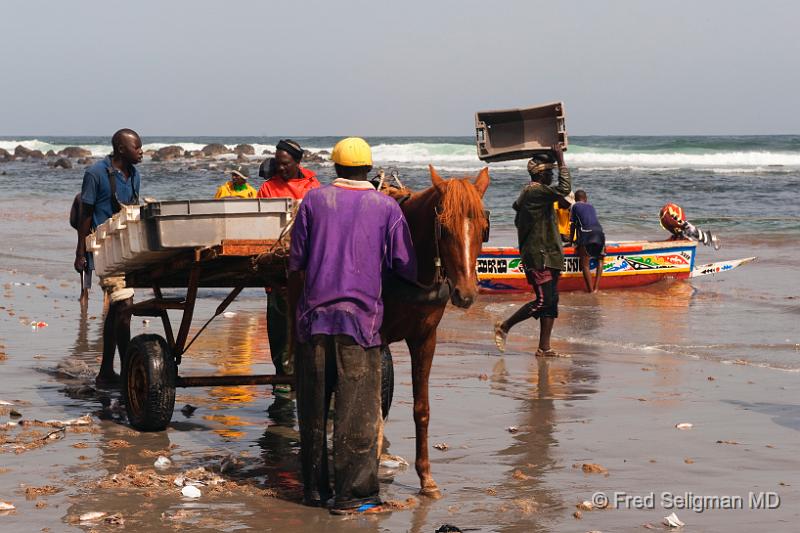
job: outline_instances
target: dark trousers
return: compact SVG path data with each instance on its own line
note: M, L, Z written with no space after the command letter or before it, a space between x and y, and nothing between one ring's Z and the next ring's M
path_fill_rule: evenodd
M283 375L292 373L291 363L288 359L289 350L288 343L289 333L288 335L289 325L287 317L288 311L288 305L286 297L279 288L273 288L267 295L267 331L271 358L276 370L276 375Z
M343 509L357 507L366 503L379 503L378 458L378 438L381 422L381 359L379 347L364 349L349 336L339 335L314 335L309 342L299 344L296 356L298 422L300 427L302 472L305 499L308 504L324 505L331 496L326 430L331 397L335 393L334 426L333 437L334 507Z

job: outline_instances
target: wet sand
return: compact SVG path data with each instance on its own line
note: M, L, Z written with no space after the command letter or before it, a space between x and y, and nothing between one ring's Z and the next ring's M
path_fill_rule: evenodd
M691 325L657 319L666 300L680 309L697 304L687 283L654 286L623 298L620 293L562 295L562 313L555 330L556 348L573 355L571 359L537 360L531 356L537 330L535 322L513 329L507 354L498 354L490 339L490 324L524 299L483 297L468 312L449 308L441 328L431 382L430 446L445 442L447 450L431 449L432 470L444 496L438 502L417 497L418 479L412 468L381 469L383 497L409 507L386 515L341 518L299 504L297 423L291 398L275 398L267 387L222 387L179 390L172 424L165 433L141 434L126 426L118 407L119 391L94 391L90 384L99 359L101 314L99 290L94 292L87 313L79 313L76 280L4 271L0 275L0 401L0 425L12 421L12 408L22 414L21 420L67 420L90 414L90 426L69 426L48 440L51 428L25 426L0 429L0 500L17 508L0 515L0 531L147 531L159 529L189 531L275 530L280 531L432 531L444 524L484 531L639 531L648 526L663 531L662 518L674 511L686 524L683 531L794 531L800 514L800 465L795 450L800 424L797 373L681 356L659 350L625 348L626 327L665 343ZM235 318L216 320L186 356L181 373L270 373L262 294L253 289L234 304ZM394 345L396 383L395 398L385 429L388 451L414 463L409 354L402 345ZM745 509L696 511L662 508L661 493L743 497ZM577 506L598 491L643 496L655 493L655 509L582 510L576 519ZM204 494L194 501L182 497L173 479L202 466L218 484L200 488ZM611 327L606 315L625 311L626 320L615 322L621 342L598 344L578 342L595 330ZM747 510L750 492L772 491L780 495L780 507L769 510ZM207 293L195 315L197 328L225 293ZM97 510L122 518L124 526L100 519L80 524L80 515ZM137 320L133 333L159 332L158 324ZM165 470L153 469L158 455L168 456L173 464ZM179 411L186 403L198 407L189 417ZM46 321L47 327L31 329L30 321ZM16 447L41 440L27 452ZM676 429L678 423L693 423L691 430Z

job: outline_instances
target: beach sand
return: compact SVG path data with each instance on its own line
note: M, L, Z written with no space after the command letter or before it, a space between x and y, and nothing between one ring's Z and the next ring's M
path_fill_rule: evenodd
M223 387L179 390L172 424L166 432L142 435L120 421L117 391L93 391L90 385L100 355L101 301L96 289L86 313L79 313L76 276L44 276L4 270L0 275L0 350L1 400L15 404L0 406L0 425L10 421L13 408L26 420L70 419L89 414L92 425L67 428L36 448L16 454L16 445L46 438L51 428L0 428L0 499L17 507L0 515L0 531L117 531L120 516L126 530L230 531L241 528L282 531L433 531L444 524L481 531L612 531L665 530L662 519L674 511L686 524L683 531L795 531L800 514L800 471L796 448L800 419L797 373L686 357L667 352L576 342L594 328L611 327L608 315L633 310L625 316L647 321L668 298L679 309L696 304L687 283L650 287L633 297L615 293L561 295L562 312L555 329L556 349L572 354L570 359L538 360L531 356L538 326L533 322L512 329L507 354L498 354L489 333L492 321L525 300L484 296L467 312L450 307L442 324L431 379L430 445L446 443L446 450L431 448L432 470L444 496L438 501L417 497L409 358L403 345L394 345L396 395L385 429L389 453L404 457L412 467L381 471L383 497L403 508L389 514L344 519L299 504L297 422L291 400L274 398L266 387ZM251 289L232 308L236 317L216 320L185 357L181 373L270 373L262 294ZM663 509L662 493L744 498L743 510ZM614 492L643 497L654 493L654 507L581 510L575 507L600 490L614 502ZM198 466L220 474L221 484L203 487L200 499L184 499L173 479ZM647 334L660 342L681 334L681 321L653 321ZM776 509L750 510L749 492L776 492L781 502ZM225 293L206 292L195 315L197 328ZM157 472L152 466L158 454L171 457L172 467ZM159 331L159 326L135 321L134 333ZM81 523L78 517L97 510L109 516ZM198 407L189 418L179 411L185 403ZM615 327L646 328L647 324L623 321ZM46 321L47 327L31 328L30 321ZM691 429L676 429L678 423L692 423Z

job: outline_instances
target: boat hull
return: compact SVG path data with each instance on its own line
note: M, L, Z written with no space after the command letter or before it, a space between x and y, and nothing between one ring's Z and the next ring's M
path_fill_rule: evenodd
M694 267L697 243L690 241L625 241L607 243L600 289L610 289L643 286L665 279L689 279ZM478 259L478 273L480 292L485 293L521 293L530 291L520 260L518 249L511 247L485 247ZM586 290L577 255L573 247L564 247L564 269L559 281L559 291ZM593 259L589 264L593 274L597 266Z

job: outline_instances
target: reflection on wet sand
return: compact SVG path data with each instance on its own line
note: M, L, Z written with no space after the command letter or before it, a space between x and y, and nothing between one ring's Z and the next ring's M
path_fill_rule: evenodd
M530 517L523 527L517 520L511 520L497 530L503 531L546 531L547 518L570 504L562 500L559 488L548 486L547 474L558 467L558 460L551 451L560 445L556 434L559 421L558 407L566 400L584 400L595 391L592 384L596 383L598 378L591 361L579 364L573 361L530 357L529 373L522 378L527 385L525 392L518 403L519 425L508 429L513 432L513 444L497 452L499 457L508 457L511 461L506 480L494 487L496 494L510 494L514 495L506 504L509 508ZM491 377L495 389L504 389L514 378L507 373L501 360L496 366ZM520 392L519 387L514 387L516 394Z

